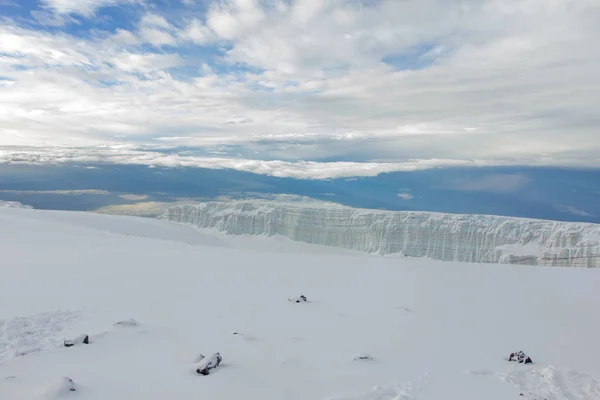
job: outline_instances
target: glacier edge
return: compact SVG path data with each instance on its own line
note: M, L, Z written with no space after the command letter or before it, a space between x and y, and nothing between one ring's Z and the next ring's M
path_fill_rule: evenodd
M311 202L287 202L263 200L239 200L234 201L211 201L199 204L174 206L166 210L160 218L204 228L212 228L228 234L239 235L281 235L296 241L345 248L384 255L401 253L409 257L425 257L445 261L480 262L536 265L586 267L600 267L600 224L575 223L485 215L469 215L411 211L389 211L357 209L333 203Z

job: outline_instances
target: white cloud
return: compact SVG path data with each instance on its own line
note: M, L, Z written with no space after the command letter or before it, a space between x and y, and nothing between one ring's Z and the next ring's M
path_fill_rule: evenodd
M174 67L182 64L181 58L176 54L146 54L123 52L109 59L113 64L123 72L139 72L146 73L154 71L160 71L166 68Z
M181 37L192 41L198 44L203 45L211 42L215 40L217 36L213 30L206 26L198 19L193 19L188 25L186 29L180 33Z
M216 34L222 38L227 39L234 39L240 31L240 26L239 22L236 17L227 11L213 10L209 15L207 20L207 24Z
M100 146L71 148L67 147L46 148L9 146L0 148L0 163L34 165L70 163L79 164L97 164L144 165L151 167L195 167L211 169L230 169L272 176L302 179L327 179L357 177L370 177L390 172L423 170L444 167L461 167L504 166L513 165L508 162L502 163L491 163L484 160L430 159L414 159L401 162L331 162L264 160L238 158L189 156L173 153L138 149L131 145L105 145ZM501 192L516 190L517 185L521 184L519 178L511 178L511 174L505 177L498 174L481 180L461 183L452 187L456 189ZM397 195L406 200L413 194L401 193ZM532 166L546 166L547 164L536 163Z
M145 200L150 196L146 195L128 194L122 194L118 196L126 200L135 201L140 201Z
M587 212L583 210L573 206L561 206L557 209L562 212L578 216L589 217L594 217L594 215Z
M158 29L145 27L140 30L140 34L144 41L152 44L157 46L166 45L173 45L176 43L176 39L168 32Z
M163 16L153 13L147 12L149 13L144 14L140 21L140 25L144 26L161 28L164 29L169 29L172 27L169 23Z
M415 198L415 196L413 194L404 192L405 193L400 193L396 195L404 200L411 200Z
M214 2L206 17L208 27L217 34L218 37L225 40L233 40L253 33L254 29L259 28L259 24L265 20L265 14L261 6L257 0L235 0L227 2Z
M102 7L139 2L132 0L44 0L45 12L37 17L58 28L46 33L6 18L0 26L0 88L0 145L66 146L100 146L105 144L201 146L212 152L224 151L217 146L243 147L241 158L296 160L330 157L367 160L353 171L370 164L401 165L418 160L452 160L460 165L524 165L599 166L598 111L600 35L600 7L596 0L483 0L479 1L429 0L419 2L316 0L273 1L231 0L210 2L206 15L191 8L183 16L149 5L128 30L118 29L113 33L94 30L84 37L76 37L59 28L64 19L99 14ZM255 170L274 173L263 161L256 161ZM173 70L183 66L191 76ZM294 162L292 174L302 174ZM174 138L164 142L151 138Z
M86 17L90 17L93 16L97 9L104 7L117 5L120 4L133 3L140 2L140 0L42 0L42 2L46 8L50 9L58 14L79 14Z
M176 44L176 39L171 32L174 32L174 29L168 21L162 16L152 13L146 13L141 19L139 25L139 34L142 41L149 43L155 46L171 45L171 46Z
M137 150L123 146L110 146L101 148L16 148L12 147L0 149L0 163L37 165L49 163L72 163L83 164L106 163L128 165L145 165L155 167L196 167L212 169L230 169L249 172L277 177L285 177L303 179L329 179L361 176L362 177L375 176L382 173L400 171L412 171L447 166L465 166L474 165L474 162L455 160L414 160L403 163L370 163L348 162L313 162L309 161L291 162L276 160L267 161L263 160L211 157L184 156L176 154Z
M121 46L135 45L139 42L139 38L133 33L127 30L121 29L117 29L115 33L107 38L106 42L111 42L118 47Z

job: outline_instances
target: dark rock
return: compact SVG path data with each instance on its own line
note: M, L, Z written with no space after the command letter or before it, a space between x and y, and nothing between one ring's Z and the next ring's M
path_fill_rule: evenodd
M87 335L83 334L74 339L65 339L63 343L64 347L70 347L74 346L79 343L88 344L90 343L89 335Z
M222 357L221 357L220 353L216 353L211 356L202 360L196 369L196 373L203 375L209 375L210 371L214 369L219 366L222 361Z
M519 351L511 353L508 360L511 362L515 362L525 364L531 364L533 363L530 357L526 355L523 351Z
M68 388L69 386L69 391L73 391L72 392L76 391L75 385L73 380L70 378L69 377L65 377Z
M307 302L307 297L303 295L300 296L295 298L292 298L288 300L291 302L299 303L303 302Z

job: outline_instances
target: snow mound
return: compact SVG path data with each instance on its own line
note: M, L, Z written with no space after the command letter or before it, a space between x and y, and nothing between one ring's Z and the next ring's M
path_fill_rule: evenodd
M227 202L209 202L193 205L182 205L169 208L161 218L202 228L213 228L232 235L281 235L297 241L356 250L380 254L400 254L410 257L421 257L447 261L479 262L559 266L600 267L600 224L572 223L483 215L465 215L422 212L397 212L357 209L331 203L313 202L285 202L258 200L244 200Z
M119 321L114 324L115 326L131 328L132 327L137 327L139 324L135 319L131 318L130 319Z
M25 205L19 202L15 201L6 201L0 200L0 208L8 208L27 209L33 209L33 207L28 205Z

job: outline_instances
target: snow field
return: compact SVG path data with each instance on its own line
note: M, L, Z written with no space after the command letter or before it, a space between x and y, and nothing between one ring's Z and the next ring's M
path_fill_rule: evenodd
M1 209L0 222L0 400L26 399L145 400L153 399L372 400L509 400L599 400L600 354L600 322L596 316L600 303L600 274L598 270L452 263L435 261L334 254L309 246L255 237L261 251L252 251L244 239L238 248L234 240L159 221L86 214ZM220 352L224 362L207 376L195 374L198 354L208 355ZM533 365L518 365L505 360L515 349L522 349L535 360ZM91 344L64 348L62 340L89 333ZM64 377L73 378L77 391L66 390ZM287 299L304 294L309 302L295 303ZM374 360L353 360L364 353ZM138 324L114 324L134 318Z

